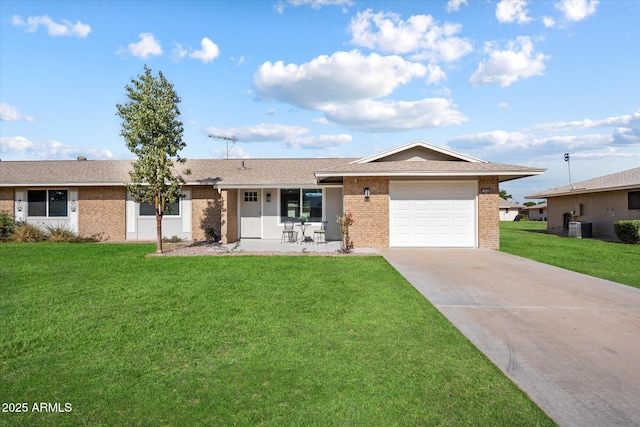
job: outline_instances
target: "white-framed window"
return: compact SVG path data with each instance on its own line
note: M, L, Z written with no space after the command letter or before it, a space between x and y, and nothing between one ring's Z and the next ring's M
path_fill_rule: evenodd
M297 189L280 189L280 216L282 223L288 219L298 220L302 218L309 222L321 222L323 218L322 211L323 189Z
M164 214L166 216L180 216L180 199L174 203L165 203L165 207ZM145 202L141 202L139 205L139 216L155 216L155 208L153 204Z
M68 190L64 189L50 189L48 190L27 190L27 217L68 217Z
M258 192L256 191L245 191L244 194L244 201L247 202L257 202L258 200Z

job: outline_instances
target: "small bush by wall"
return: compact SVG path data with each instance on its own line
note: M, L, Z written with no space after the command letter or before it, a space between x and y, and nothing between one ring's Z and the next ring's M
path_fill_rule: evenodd
M8 240L13 233L17 225L12 215L7 211L0 211L0 241Z
M640 220L620 220L613 223L614 229L617 236L623 243L632 244L640 244Z

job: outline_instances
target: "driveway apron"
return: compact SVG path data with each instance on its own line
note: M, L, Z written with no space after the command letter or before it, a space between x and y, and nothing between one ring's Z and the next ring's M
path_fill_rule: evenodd
M381 254L400 273L560 426L640 426L640 289L588 276L496 251L477 249L445 249L394 248L380 250Z

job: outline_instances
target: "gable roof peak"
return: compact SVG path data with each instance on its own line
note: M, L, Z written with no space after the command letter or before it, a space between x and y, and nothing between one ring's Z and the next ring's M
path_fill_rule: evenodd
M416 148L430 151L439 155L451 158L461 161L477 163L487 163L486 161L457 152L444 147L438 146L419 139L402 145L394 147L379 153L353 161L352 164L360 164L381 161L386 158L390 158L403 152L407 152Z

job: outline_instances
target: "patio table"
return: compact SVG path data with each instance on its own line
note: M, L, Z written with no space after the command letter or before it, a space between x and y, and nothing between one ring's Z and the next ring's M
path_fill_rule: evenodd
M310 224L308 223L301 222L298 226L301 230L301 236L299 240L299 244L305 243L313 239L305 234L306 230Z

